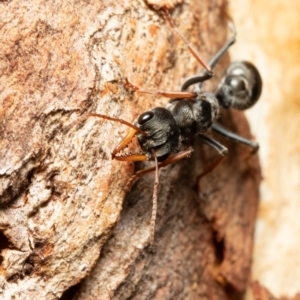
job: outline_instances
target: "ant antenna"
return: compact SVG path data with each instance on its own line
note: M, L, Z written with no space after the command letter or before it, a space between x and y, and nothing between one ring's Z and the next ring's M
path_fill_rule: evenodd
M72 123L63 130L68 131L70 128L84 120L85 120L89 117L96 117L120 123L132 128L135 132L139 132L141 134L145 136L147 136L147 133L136 126L130 123L125 120L118 118L111 117L103 114L93 113L89 113L80 117L79 119Z
M154 242L155 226L157 211L157 198L159 183L159 171L158 162L156 154L154 150L152 150L152 153L154 157L155 161L155 179L153 193L153 200L151 217L150 226L150 245L153 245Z
M168 9L165 6L162 10L164 16L166 20L169 24L171 28L181 39L187 46L189 50L196 60L210 73L212 73L211 68L203 59L199 53L187 39L183 36L175 25L172 19Z
M111 117L106 115L95 113L90 113L86 115L86 117L93 116L93 117L97 117L105 119L112 121L118 122L120 123L128 126L140 133L144 135L145 136L147 136L146 132L145 132L136 126L122 119L118 118Z

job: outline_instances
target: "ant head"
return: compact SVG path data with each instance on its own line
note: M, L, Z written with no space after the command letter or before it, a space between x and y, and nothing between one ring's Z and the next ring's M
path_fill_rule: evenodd
M233 62L228 68L225 75L222 80L218 91L216 96L218 100L220 105L225 108L233 108L241 110L244 110L251 107L256 103L260 96L262 88L262 82L261 77L258 71L254 65L249 62L243 61L238 62Z
M142 149L149 157L153 159L152 149L154 150L158 161L163 161L169 157L170 155L178 150L179 142L179 130L177 125L171 113L167 109L160 107L156 107L140 115L135 124L139 128L144 131L147 135L138 134L137 137L140 145Z

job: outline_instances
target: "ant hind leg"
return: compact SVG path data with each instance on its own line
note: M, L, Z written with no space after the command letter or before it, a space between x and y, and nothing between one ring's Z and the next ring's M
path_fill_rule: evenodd
M214 122L212 126L212 129L219 134L227 138L242 144L251 148L252 148L252 154L255 154L259 149L259 144L253 141L247 139L237 134L232 132L220 124L216 122Z

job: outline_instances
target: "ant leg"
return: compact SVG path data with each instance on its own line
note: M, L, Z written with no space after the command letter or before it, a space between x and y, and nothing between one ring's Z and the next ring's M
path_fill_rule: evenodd
M191 77L186 80L183 84L181 88L181 91L185 91L188 87L194 84L203 82L213 77L213 73L208 73L206 72L205 74Z
M156 155L154 150L152 150L153 155L155 160L155 167L148 168L137 172L131 177L125 189L129 191L134 182L140 177L148 173L155 171L155 179L153 191L153 200L151 217L150 226L150 245L153 245L154 240L155 226L157 211L157 199L159 184L159 169L168 165L169 164L176 162L190 155L192 151L191 147L189 150L183 151L173 155L168 158L168 159L161 163L158 163Z
M150 224L150 245L153 245L154 242L155 226L157 211L157 198L159 183L159 169L158 164L157 157L154 150L152 150L152 153L154 157L155 161L155 179L153 191L153 197L152 210Z
M207 145L213 148L219 153L220 157L219 157L212 163L207 167L205 169L198 177L198 181L203 177L214 170L222 161L228 152L228 149L224 146L215 140L207 136L200 134L199 137L203 143L204 142Z
M234 44L236 40L236 32L234 24L232 21L229 21L228 25L232 33L232 37L229 38L221 48L210 60L208 64L211 69L215 66L230 47L230 46ZM194 84L199 83L199 88L198 86L199 91L201 89L201 85L204 80L201 80L201 77L207 75L205 74L210 75L210 73L206 71L204 71L198 76L194 76L187 79L182 86L181 90L183 91L187 89L190 86Z
M202 142L209 146L213 148L222 156L224 156L228 154L228 149L220 143L213 139L207 136L200 134L198 135Z
M162 96L168 98L186 99L191 98L195 98L197 97L197 93L189 92L171 92L158 90L154 91L148 90L144 90L141 89L136 91L140 93L151 94L157 96Z
M240 136L239 135L232 132L227 129L220 124L216 122L215 121L212 125L212 129L221 135L222 135L230 139L245 145L251 148L252 148L252 152L253 154L257 152L259 148L259 144L253 141L252 141Z
M235 43L236 39L236 32L234 24L230 19L228 25L232 33L232 37L230 37L219 51L211 58L209 62L209 66L212 68L216 65L221 58L227 51L230 47L231 46Z
M157 96L161 96L169 98L185 99L190 98L195 98L197 97L197 93L189 92L177 91L179 92L174 92L159 90L151 90L141 89L129 82L127 78L126 77L125 83L126 87L130 89L135 92L147 94L151 94ZM208 79L211 78L212 75L208 77L208 75L203 76Z
M117 156L113 156L113 159L115 159L119 161L129 161L133 162L144 161L148 160L148 157L146 155L142 154L129 154L131 155L127 155L121 156L123 155Z
M158 163L158 167L159 169L164 167L168 165L179 161L191 155L192 151L192 148L187 149L189 150L182 151L176 154L172 155L164 161L160 163ZM126 191L129 191L136 180L140 177L148 173L150 173L156 170L156 168L154 167L149 167L151 168L144 169L137 172L130 178L125 188Z
M190 42L180 33L178 29L175 25L168 10L165 8L164 7L162 11L166 20L169 24L171 28L181 39L187 46L190 52L194 57L207 71L211 73L211 69L209 65L204 61L198 52Z

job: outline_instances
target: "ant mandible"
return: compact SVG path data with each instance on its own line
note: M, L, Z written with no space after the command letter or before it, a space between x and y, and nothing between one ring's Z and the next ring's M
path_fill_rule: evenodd
M260 96L262 88L262 81L259 73L255 66L248 62L244 61L231 63L221 81L216 93L201 92L201 83L213 77L212 69L236 39L236 34L233 22L229 22L232 36L207 64L195 49L177 29L167 9L162 9L163 14L172 29L183 41L187 46L190 52L205 69L200 75L189 78L183 84L180 92L156 91L143 90L136 87L127 81L127 85L137 92L163 96L171 99L165 108L161 107L155 107L141 114L133 124L121 119L95 113L88 113L86 117L92 116L118 122L132 127L128 134L112 152L112 159L135 162L140 161L155 160L155 166L136 172L129 181L127 187L131 187L134 182L141 176L147 173L155 171L155 181L153 191L153 202L150 226L150 245L154 240L155 224L157 209L157 198L159 182L159 169L189 156L193 150L190 146L187 150L178 152L182 142L189 143L194 136L198 136L202 142L215 149L220 155L220 159L209 171L216 167L227 153L227 148L215 140L203 134L210 128L228 138L244 144L252 148L254 152L258 150L259 145L228 130L216 122L219 115L220 108L244 110L254 105ZM137 154L118 155L123 149L127 147L135 136L136 136L143 153ZM187 88L195 84L199 84L194 92L186 92Z

